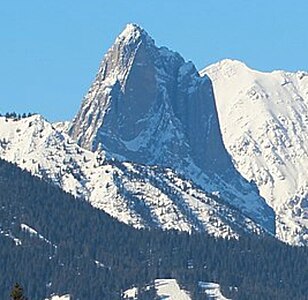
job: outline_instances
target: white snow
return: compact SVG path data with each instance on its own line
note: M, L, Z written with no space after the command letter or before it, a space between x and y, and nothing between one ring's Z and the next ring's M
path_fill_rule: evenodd
M101 262L97 260L94 260L94 262L96 266L101 268L105 268L105 265Z
M68 121L59 121L61 122L56 122L52 123L52 126L58 131L62 133L67 133L68 130L70 126L70 122Z
M207 299L216 300L229 300L223 296L220 289L220 285L216 283L208 282L199 282L198 285L201 290L200 292L206 295L207 297Z
M30 233L30 235L33 235L38 236L38 235L37 231L32 228L29 226L25 224L21 224L21 229L24 231L26 231Z
M137 300L138 298L138 289L137 287L133 287L129 289L125 291L124 290L123 297L125 299L135 299Z
M164 300L192 300L189 292L182 288L181 288L176 279L155 279L154 283L156 291L158 298ZM230 300L222 295L219 284L210 282L202 282L200 281L197 286L200 295L205 295L206 299L217 300ZM124 299L138 299L138 288L133 287L123 292Z
M36 236L40 239L51 245L55 248L57 248L57 246L52 243L52 242L47 239L42 235L38 233L35 229L31 227L26 224L21 224L20 227L23 230L21 231L25 231L29 233L31 237L32 236Z
M47 299L44 300L69 300L71 299L70 295L66 294L68 295L64 295L60 296L56 295L51 296L51 298Z
M155 282L155 287L157 291L157 295L166 300L191 300L191 298L187 292L181 288L175 279L156 279Z
M200 74L207 74L213 82L221 128L225 144L234 161L237 168L244 177L255 182L260 190L261 194L274 209L276 213L277 236L287 242L297 244L307 244L308 238L307 230L308 226L308 177L307 173L308 163L308 73L304 72L293 73L281 71L275 71L270 73L260 72L251 69L241 62L229 60L224 60L203 70Z
M139 25L132 23L128 23L125 28L116 39L115 44L121 43L126 44L128 44L132 42L133 40L134 42L136 41L140 38L142 34L148 39L148 42L153 43L152 39L149 36L145 31L146 30L142 29Z
M13 235L10 231L11 230L4 230L0 228L0 234L2 234L4 236L9 238L14 241L15 245L18 246L22 245L22 241L18 238Z

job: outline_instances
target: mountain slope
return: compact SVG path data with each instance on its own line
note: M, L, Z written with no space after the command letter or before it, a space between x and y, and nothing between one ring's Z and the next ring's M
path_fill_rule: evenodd
M79 111L71 124L69 135L82 147L92 151L103 152L107 159L114 158L120 161L127 161L145 165L167 167L191 180L209 193L219 192L221 197L272 233L275 231L274 214L272 210L259 195L255 186L247 181L236 171L223 143L210 80L206 77L201 77L192 63L186 61L178 54L164 47L157 47L145 30L134 24L129 24L116 40L105 56L100 66L97 76L83 102Z
M281 71L275 71L271 73L264 73L250 69L242 63L237 61L226 60L205 69L200 73L210 77L213 83L224 142L239 172L246 178L255 182L269 205L273 207L276 213L277 236L287 242L302 244L308 244L308 196L307 192L308 182L307 170L308 164L308 73L302 72L293 73Z
M0 299L8 299L10 290L16 281L22 285L28 298L34 300L41 300L53 294L59 295L70 294L73 299L88 300L101 300L120 299L121 292L133 286L143 287L157 278L175 278L181 285L185 284L190 292L199 293L196 284L199 280L219 282L224 295L233 299L248 299L252 300L263 299L306 299L308 249L304 247L290 247L269 236L243 236L239 240L215 239L205 234L189 234L181 232L154 230L138 230L117 221L100 210L93 208L88 202L75 198L56 187L0 159L0 259L1 263L0 284ZM230 286L237 286L236 297L230 295Z
M114 160L107 160L102 153L88 151L77 145L69 136L56 130L53 126L38 115L18 120L0 117L0 157L17 165L33 174L57 185L67 192L86 199L94 206L101 209L121 221L138 228L147 227L188 231L196 230L202 232L207 232L216 236L237 237L244 232L264 232L263 228L242 212L229 204L225 199L216 194L206 193L195 184L178 175L170 169L121 162Z

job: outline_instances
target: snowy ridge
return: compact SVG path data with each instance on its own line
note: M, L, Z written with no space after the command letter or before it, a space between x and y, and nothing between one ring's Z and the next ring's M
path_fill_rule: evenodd
M270 73L260 72L251 69L241 62L229 60L225 60L202 70L201 74L209 76L213 82L219 116L224 142L239 172L246 178L255 182L269 205L274 208L276 215L277 236L284 241L297 244L308 244L308 196L307 192L308 182L307 170L308 164L308 72L298 72L294 73L281 71L275 71Z
M70 122L68 121L59 121L61 122L56 122L52 123L52 126L58 131L64 133L68 132L70 126Z
M76 196L83 196L94 206L103 210L119 220L137 228L146 227L157 227L165 229L175 229L188 231L195 230L209 233L215 236L236 237L244 231L262 233L264 229L238 210L231 206L216 193L206 193L192 182L176 174L170 169L154 166L148 166L112 160L106 160L102 152L92 152L81 148L67 135L58 131L38 114L31 117L19 120L8 119L0 116L0 157L8 161L12 162L38 176L56 184L66 191Z

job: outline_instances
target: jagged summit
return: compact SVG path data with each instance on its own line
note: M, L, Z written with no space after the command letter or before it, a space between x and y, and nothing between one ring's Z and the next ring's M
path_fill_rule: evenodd
M142 28L142 27L135 23L128 23L122 32L120 33L119 38L126 37L124 36L129 36L133 35L137 33L140 34L146 31Z
M126 44L140 40L144 41L150 44L154 44L154 41L144 29L138 25L133 23L129 23L116 39L115 43L126 43Z
M225 169L231 161L227 155L216 158L216 152L225 151L220 135L211 83L207 78L201 78L192 62L186 62L179 54L164 47L159 48L143 29L136 25L130 23L119 36L104 58L96 78L86 97L78 114L72 123L69 134L83 147L93 151L102 149L114 156L123 157L131 161L147 164L162 164L169 167L176 165L190 164L192 159L194 164L203 169L208 168Z

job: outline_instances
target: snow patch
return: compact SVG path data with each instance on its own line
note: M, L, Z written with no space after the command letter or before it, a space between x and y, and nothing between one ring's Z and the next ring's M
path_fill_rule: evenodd
M70 300L71 298L69 294L65 294L67 295L64 295L60 296L56 295L50 296L52 297L44 300Z
M155 282L155 287L157 291L157 295L163 299L168 300L191 300L191 298L187 292L181 288L175 279L156 279Z
M201 291L199 292L206 295L207 297L207 299L216 300L231 300L229 299L224 297L221 292L219 284L210 282L199 282L198 285Z
M55 249L56 248L58 247L52 243L52 242L47 239L42 235L40 234L34 229L26 224L21 224L20 226L22 231L28 232L30 235L31 236L35 236L44 241L48 244L52 245Z

